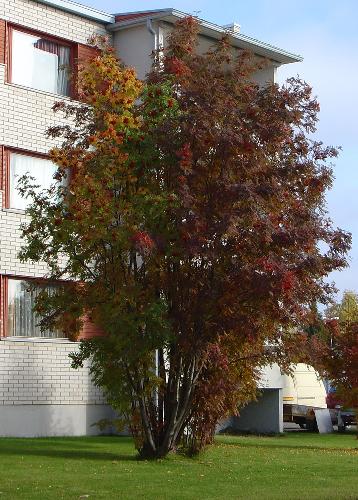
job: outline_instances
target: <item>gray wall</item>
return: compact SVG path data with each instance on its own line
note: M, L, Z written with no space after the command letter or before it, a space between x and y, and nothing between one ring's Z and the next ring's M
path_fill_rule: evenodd
M166 46L166 40L171 31L172 27L167 23L153 22L153 26L156 36L149 32L146 24L130 27L114 32L113 37L113 43L117 53L125 65L136 68L138 78L144 79L146 74L150 71L152 62L150 55L156 46L159 47ZM276 73L276 67L273 63L253 75L255 80L261 85L275 81ZM200 35L199 38L198 52L203 54L215 45L217 41L206 36ZM233 55L238 54L238 49L234 48L232 50Z
M268 433L283 433L283 416L282 393L282 389L263 389L260 396L257 401L251 403L241 410L239 417L233 417L231 421L231 425L235 431L259 433L265 434Z
M149 31L146 25L140 25L121 30L114 33L113 42L117 54L126 66L134 67L136 70L138 78L143 80L151 68L152 62L151 54L155 48L155 37ZM153 23L157 32L157 26Z

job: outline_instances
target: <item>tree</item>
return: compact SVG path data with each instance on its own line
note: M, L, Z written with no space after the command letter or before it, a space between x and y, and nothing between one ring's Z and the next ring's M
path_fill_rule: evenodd
M336 302L326 309L325 319L321 318L317 320L319 327L315 329L314 335L308 341L305 350L308 355L308 362L314 365L323 377L330 381L331 385L336 389L335 398L348 407L358 407L358 302L357 295L351 291L346 291L340 303Z
M342 299L340 303L336 302L326 309L325 317L332 319L338 319L340 324L345 324L347 325L351 323L358 322L358 297L356 293L352 291L345 291Z
M68 279L54 296L40 295L36 311L43 315L42 325L54 325L75 338L86 316L102 328L104 336L81 342L80 352L72 356L75 367L90 357L94 381L103 388L114 407L126 418L142 456L161 457L182 444L192 453L211 441L217 421L254 397L258 370L264 363L276 361L288 364L287 348L294 343L294 327L302 323L312 301L327 301L331 288L322 280L330 271L344 267L350 236L332 227L324 209L324 192L332 183L332 173L326 162L338 154L335 149L310 140L306 135L315 130L318 106L306 84L294 78L284 86L254 84L252 75L263 64L244 51L234 58L226 37L203 56L196 51L198 26L195 20L189 17L176 24L163 55L156 54L152 71L143 85L136 79L133 69L123 68L107 45L81 72L79 82L83 104L60 103L54 108L73 120L73 126L60 126L50 129L50 136L64 138L62 146L51 151L51 159L58 165L57 180L69 179L39 196L24 179L23 190L33 198L21 258L44 261L50 268L49 279ZM319 242L325 242L328 250L323 254Z
M358 408L358 322L352 322L340 324L337 319L329 319L325 321L325 327L316 338L314 336L308 344L308 349L310 362L320 373L325 378L330 381L331 385L336 389L335 399L342 402L346 407Z

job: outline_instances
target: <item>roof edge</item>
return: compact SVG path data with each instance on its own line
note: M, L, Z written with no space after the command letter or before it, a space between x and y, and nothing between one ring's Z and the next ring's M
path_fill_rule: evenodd
M222 34L227 34L234 39L251 45L251 44L264 50L281 56L288 61L280 61L285 63L288 62L303 62L303 57L299 55L291 53L285 50L275 46L241 33L236 33L230 30L223 26L198 18L196 18L200 25L204 27ZM183 12L179 11L173 8L171 14L176 17L182 18L188 16Z
M50 6L106 25L109 31L114 31L140 23L146 22L147 18L154 19L158 19L171 16L175 19L180 19L188 16L188 14L172 8L167 8L139 11L126 12L114 14L110 14L81 4L70 0L32 0L32 1ZM201 27L217 35L227 33L233 41L252 48L256 47L265 55L282 64L300 62L304 59L298 55L290 53L282 49L240 33L231 32L222 26L197 18ZM127 20L117 21L120 16L127 17Z
M170 7L166 8L156 9L148 9L141 11L131 11L121 12L117 12L113 14L114 17L118 16L129 15L140 15L150 13L151 13L172 12L174 9Z
M59 9L88 19L96 21L103 24L111 24L115 22L115 18L114 15L77 3L70 0L33 0L33 1L47 5L51 7Z
M216 24L196 17L200 26L218 34L228 34L232 40L239 42L246 46L258 47L268 57L282 64L301 62L303 61L303 57L289 52L241 33L235 33L222 26ZM129 19L116 22L107 28L111 31L115 31L139 24L145 23L148 18L159 20L167 16L173 16L174 18L181 19L188 16L188 14L169 7L168 9L161 9L150 11L142 11L130 13L116 14L116 17L128 15L136 16Z

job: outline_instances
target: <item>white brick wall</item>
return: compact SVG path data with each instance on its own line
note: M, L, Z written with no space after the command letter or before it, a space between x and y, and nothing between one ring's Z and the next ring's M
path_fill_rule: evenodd
M22 241L20 236L21 232L20 227L21 223L25 221L25 216L10 210L0 210L0 274L5 275L14 275L32 277L38 277L46 275L46 268L44 264L38 263L21 263L18 257L18 253L21 247ZM0 204L1 202L1 190L0 192Z
M76 350L78 346L74 343L63 341L35 341L1 340L0 345L0 405L20 405L27 404L31 405L40 404L46 405L51 404L71 405L76 404L104 404L105 402L100 390L91 383L88 366L77 370L71 368L68 354Z
M71 369L68 354L78 347L75 343L64 341L21 341L6 339L0 341L0 406L15 405L101 405L105 402L100 390L94 387L90 380L88 367L77 370ZM64 99L64 97L11 84L5 82L5 66L0 63L0 145L45 153L54 145L54 141L49 141L45 136L45 132L49 126L61 123L59 115L55 116L51 109L55 101ZM31 0L0 0L0 18L32 29L37 30L79 43L87 44L87 38L95 32L106 34L104 26L95 22L38 3ZM0 209L0 274L23 276L42 276L47 272L44 264L20 263L17 256L21 246L20 225L24 220L24 214ZM0 191L0 207L2 207L2 197L4 193Z
M5 83L5 66L0 63L0 144L45 153L56 143L46 138L45 134L48 127L56 124L65 123L60 114L54 114L52 110L53 104L57 101L66 100L66 98L48 93L27 88L17 85Z
M46 153L57 142L46 138L46 130L52 125L65 123L60 114L55 115L52 110L53 104L59 100L67 100L63 97L5 82L5 65L0 64L0 145L38 152ZM95 32L106 35L106 30L102 24L29 0L0 0L0 18L37 30L43 31L79 43L86 43L89 36ZM46 268L40 264L21 264L16 256L21 246L20 231L20 225L25 217L21 214L0 209L0 273L24 276L43 276L46 272ZM1 198L3 194L0 190L0 208L3 204Z
M52 110L52 104L63 97L11 84L7 84L4 80L5 66L0 64L0 144L10 147L14 147L36 152L46 153L56 143L46 138L45 133L48 127L55 124L66 123L60 119L60 115L55 115ZM10 274L24 276L42 276L47 272L43 264L20 263L17 256L21 246L20 225L25 220L23 214L8 210L0 210L0 274ZM4 206L1 199L4 193L0 191L0 207Z
M102 24L59 10L53 8L36 2L32 0L0 0L0 18L26 27L80 43L86 44L88 37L94 33L107 34L105 28Z

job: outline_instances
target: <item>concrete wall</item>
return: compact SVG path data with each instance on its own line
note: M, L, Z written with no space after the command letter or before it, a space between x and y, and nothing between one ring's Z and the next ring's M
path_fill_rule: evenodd
M261 85L264 85L268 83L274 82L276 78L276 66L272 63L263 69L257 72L253 76L254 80ZM209 37L204 35L199 35L198 40L198 53L203 54L209 51L215 45L216 41ZM165 47L167 38L170 33L171 27L166 23L162 23L159 27L159 38L164 46ZM231 52L233 57L236 57L239 53L239 49L234 47L233 46Z
M139 25L114 32L113 37L113 44L124 64L135 68L140 79L144 79L145 75L149 72L151 68L152 60L150 56L155 47L165 47L167 38L172 28L170 24L161 22L153 22L153 26L156 36L149 32L146 24ZM261 70L254 75L254 79L261 85L275 81L276 73L276 67L273 65L268 65L265 69ZM198 52L202 54L208 51L215 44L215 40L201 34L199 37ZM237 53L238 49L232 48L233 56Z
M257 386L261 389L278 389L276 388L283 389L284 380L280 368L276 363L272 365L268 365L263 368L262 367L260 379Z
M260 394L257 402L250 403L240 411L240 417L231 417L219 423L216 430L218 433L228 428L240 432L267 433L278 433L283 432L283 404L282 389L284 380L279 367L277 364L265 366L261 371L261 376L258 382L258 386Z
M230 424L235 431L256 433L260 434L273 433L279 433L283 432L283 416L282 393L282 389L263 389L260 396L256 402L252 402L240 411L240 417L232 417Z
M95 423L104 418L111 418L115 415L110 406L96 405L20 405L14 406L8 405L0 406L0 437L40 437L97 435L101 433ZM110 432L106 428L105 433Z
M156 34L155 36L150 32L145 24L124 29L117 31L113 34L113 44L124 64L135 68L140 79L144 79L145 75L150 71L152 63L151 54L155 47L165 47L167 38L171 30L170 24L153 22L153 28ZM254 78L261 86L269 82L274 82L276 77L276 66L270 65L254 74ZM198 52L202 54L210 49L215 44L215 40L208 37L199 35L199 39ZM233 54L237 53L237 49L232 49Z

